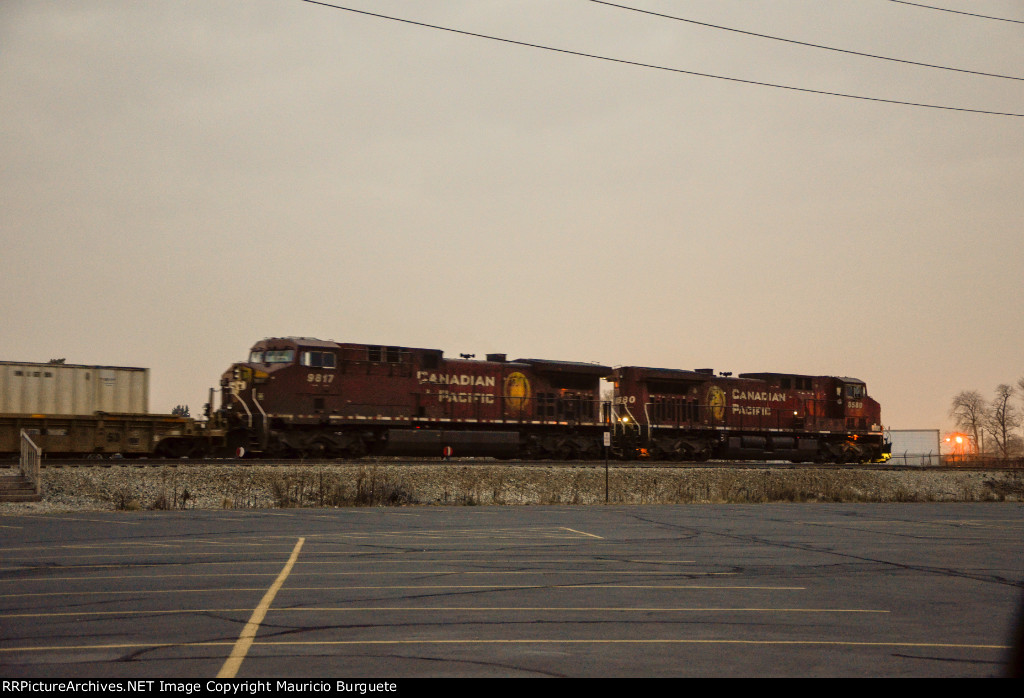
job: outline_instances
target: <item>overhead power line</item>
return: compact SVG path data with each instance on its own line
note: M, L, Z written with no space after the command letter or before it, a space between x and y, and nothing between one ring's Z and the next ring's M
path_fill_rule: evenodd
M1024 20L1018 20L985 15L962 11L939 7L913 2L909 2L905 0L889 0L892 2L928 9L969 16L979 18L1020 24L1024 24Z
M833 47L764 34L699 21L672 15L655 12L634 7L601 0L588 0L593 3L700 26L761 38L847 54L881 60L937 69L997 78L1024 81L1024 77L1011 76L945 66L897 58Z
M401 18L333 4L316 0L300 0L307 3L358 14L451 33L553 52L638 67L759 86L776 88L805 93L884 103L952 111L1024 118L1024 113L1003 112L905 101L812 89L712 74L610 57L520 41Z

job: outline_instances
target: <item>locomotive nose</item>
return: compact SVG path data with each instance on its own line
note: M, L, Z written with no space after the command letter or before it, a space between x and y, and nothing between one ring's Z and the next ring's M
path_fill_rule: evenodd
M222 381L222 387L231 395L239 395L248 388L252 377L252 370L245 366L240 364L236 364L224 374Z

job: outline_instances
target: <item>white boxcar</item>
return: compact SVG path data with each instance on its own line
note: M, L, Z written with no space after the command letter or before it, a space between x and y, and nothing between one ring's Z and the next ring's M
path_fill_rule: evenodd
M148 413L149 369L141 368L79 365L56 363L32 363L2 361L0 365L0 414L65 415L91 415L98 412L142 415Z

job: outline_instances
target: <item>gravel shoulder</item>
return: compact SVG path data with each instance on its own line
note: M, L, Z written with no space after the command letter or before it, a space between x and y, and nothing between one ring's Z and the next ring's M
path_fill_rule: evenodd
M366 463L358 464L233 465L183 464L154 466L118 465L43 468L43 502L0 504L0 514L38 513L89 510L195 509L374 506L623 504L676 504L794 502L957 502L1024 501L1024 470L980 471L852 468L847 469L754 467L739 469L719 467L633 467L612 465L606 473L604 467L567 467L539 464L533 465L433 463Z

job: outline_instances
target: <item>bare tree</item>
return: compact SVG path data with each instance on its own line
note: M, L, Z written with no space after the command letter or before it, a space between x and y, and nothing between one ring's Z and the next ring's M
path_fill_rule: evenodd
M961 391L953 399L949 415L954 419L958 429L969 433L973 440L975 453L979 453L980 445L979 437L986 421L987 404L980 392L974 390L970 391Z
M1000 384L996 390L996 396L991 403L985 424L985 429L994 439L1002 457L1007 459L1012 452L1019 449L1021 438L1013 432L1021 425L1021 417L1016 407L1011 401L1014 391L1012 386L1005 384Z
M1024 377L1020 377L1017 382L1017 386L1019 391L1018 394L1021 399L1022 404L1024 404Z

